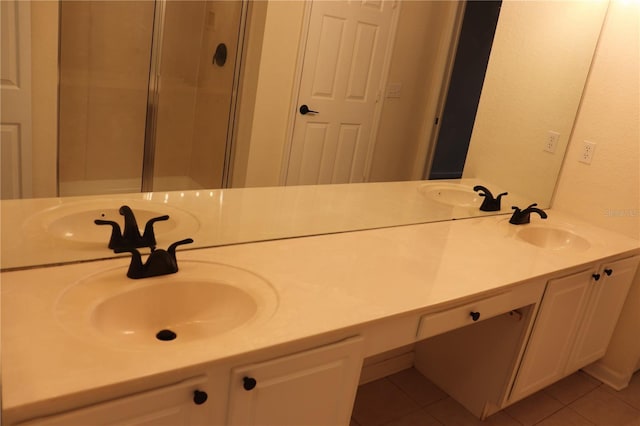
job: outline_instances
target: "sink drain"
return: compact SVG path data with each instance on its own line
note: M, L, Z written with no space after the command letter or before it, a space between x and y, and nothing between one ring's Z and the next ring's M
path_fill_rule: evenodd
M160 330L156 335L157 340L165 341L169 341L173 340L177 337L176 333L172 331L167 329L162 329L164 330Z

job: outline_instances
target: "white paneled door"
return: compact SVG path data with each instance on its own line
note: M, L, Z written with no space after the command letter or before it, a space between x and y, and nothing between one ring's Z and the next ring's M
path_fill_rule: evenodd
M373 144L381 87L388 63L397 6L397 1L373 0L344 1L314 0L312 4L305 50L286 180L287 185L361 182L365 180Z
M0 90L1 103L0 114L0 171L1 199L31 197L31 65L30 6L29 2L14 0L1 0L0 5L1 55Z

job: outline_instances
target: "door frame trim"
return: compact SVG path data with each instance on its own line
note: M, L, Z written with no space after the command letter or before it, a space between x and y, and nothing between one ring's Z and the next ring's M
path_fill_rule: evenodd
M313 0L305 2L304 6L302 27L300 32L301 36L299 43L295 70L294 74L293 89L291 93L289 111L287 121L287 127L285 143L282 155L279 180L279 186L285 186L288 172L295 122L295 118L297 111L295 107L299 96L305 53L308 39L312 5L313 5Z

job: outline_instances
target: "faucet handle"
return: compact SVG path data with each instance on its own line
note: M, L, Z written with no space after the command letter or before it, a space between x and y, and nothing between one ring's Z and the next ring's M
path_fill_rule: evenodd
M119 224L113 221L98 219L94 220L95 225L108 225L112 226L111 236L107 247L114 250L122 246L123 246L122 241L121 229Z
M484 197L484 199L479 209L482 211L497 211L501 210L501 198L509 193L504 192L495 197L493 196L489 189L481 185L476 185L473 189L474 191L479 192L479 196Z
M165 221L169 219L169 215L164 215L159 217L153 218L148 220L145 226L144 232L141 238L143 244L151 248L155 248L156 244L156 241L153 227L156 222L161 221Z

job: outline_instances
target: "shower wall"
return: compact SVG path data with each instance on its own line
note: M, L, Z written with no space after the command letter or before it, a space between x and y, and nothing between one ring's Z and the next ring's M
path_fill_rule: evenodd
M107 2L63 1L60 12L60 36L59 171L60 195L72 195L136 191L140 191L144 139L150 53L153 21L153 1L111 1Z

